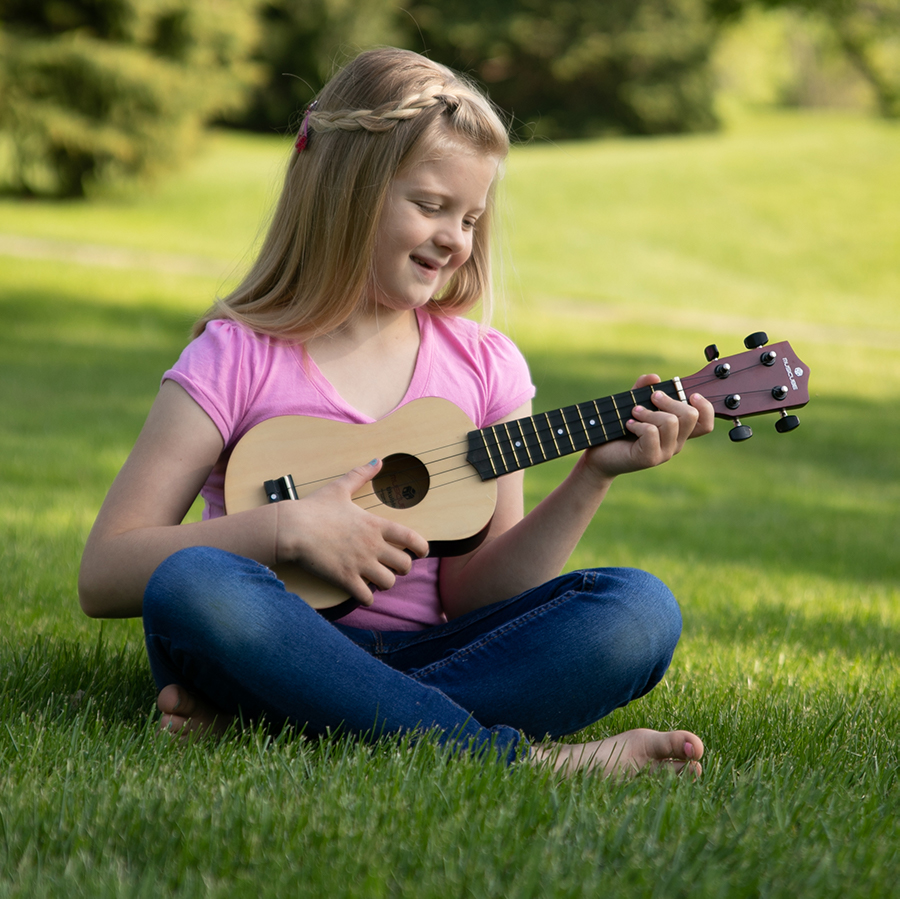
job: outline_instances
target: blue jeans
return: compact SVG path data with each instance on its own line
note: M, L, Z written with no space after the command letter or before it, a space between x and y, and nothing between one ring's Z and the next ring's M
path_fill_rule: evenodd
M219 550L203 547L180 550L158 567L147 587L144 600L144 627L151 668L158 687L177 682L226 713L283 724L292 722L310 736L340 730L375 740L381 734L414 733L435 729L442 743L480 753L490 748L510 762L523 750L522 733L534 738L574 733L651 690L665 674L681 632L681 615L672 593L654 576L632 569L600 569L569 573L508 600L479 609L445 624L414 632L369 632L330 622L288 592L266 566Z

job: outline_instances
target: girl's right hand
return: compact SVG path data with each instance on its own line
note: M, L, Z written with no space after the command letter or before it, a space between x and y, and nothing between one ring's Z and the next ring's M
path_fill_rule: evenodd
M413 562L407 550L420 559L428 555L428 542L412 529L372 514L351 501L351 496L375 477L382 467L379 459L357 468L299 500L277 503L277 561L297 563L314 575L341 587L362 604L368 606L374 602L373 589L387 590L394 585L397 576L409 573Z

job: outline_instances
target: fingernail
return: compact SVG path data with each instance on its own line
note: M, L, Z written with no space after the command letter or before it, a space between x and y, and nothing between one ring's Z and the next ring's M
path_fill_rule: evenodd
M644 411L644 407L639 405L636 405L633 411Z
M376 458L371 460L368 464L371 466L375 466L377 465L379 460Z
M685 754L688 758L692 758L694 754L694 748L692 743L685 741L684 748Z

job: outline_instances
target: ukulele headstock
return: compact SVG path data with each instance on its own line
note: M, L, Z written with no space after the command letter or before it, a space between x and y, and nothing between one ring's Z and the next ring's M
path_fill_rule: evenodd
M756 332L745 339L746 352L720 358L716 345L706 347L705 354L709 364L694 375L680 379L686 395L696 392L700 393L713 405L716 417L735 421L735 426L730 432L731 440L738 441L752 437L752 430L741 422L741 418L779 411L780 416L775 425L778 433L785 433L799 426L798 416L789 414L787 410L800 408L809 402L808 368L796 355L787 340L769 346L765 332Z

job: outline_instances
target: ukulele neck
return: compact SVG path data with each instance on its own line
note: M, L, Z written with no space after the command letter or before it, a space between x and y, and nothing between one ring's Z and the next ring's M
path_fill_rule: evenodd
M625 426L635 405L652 406L651 397L656 390L683 402L687 401L680 379L676 378L661 383L499 424L486 428L469 432L467 460L476 470L483 481L622 438L629 434Z

